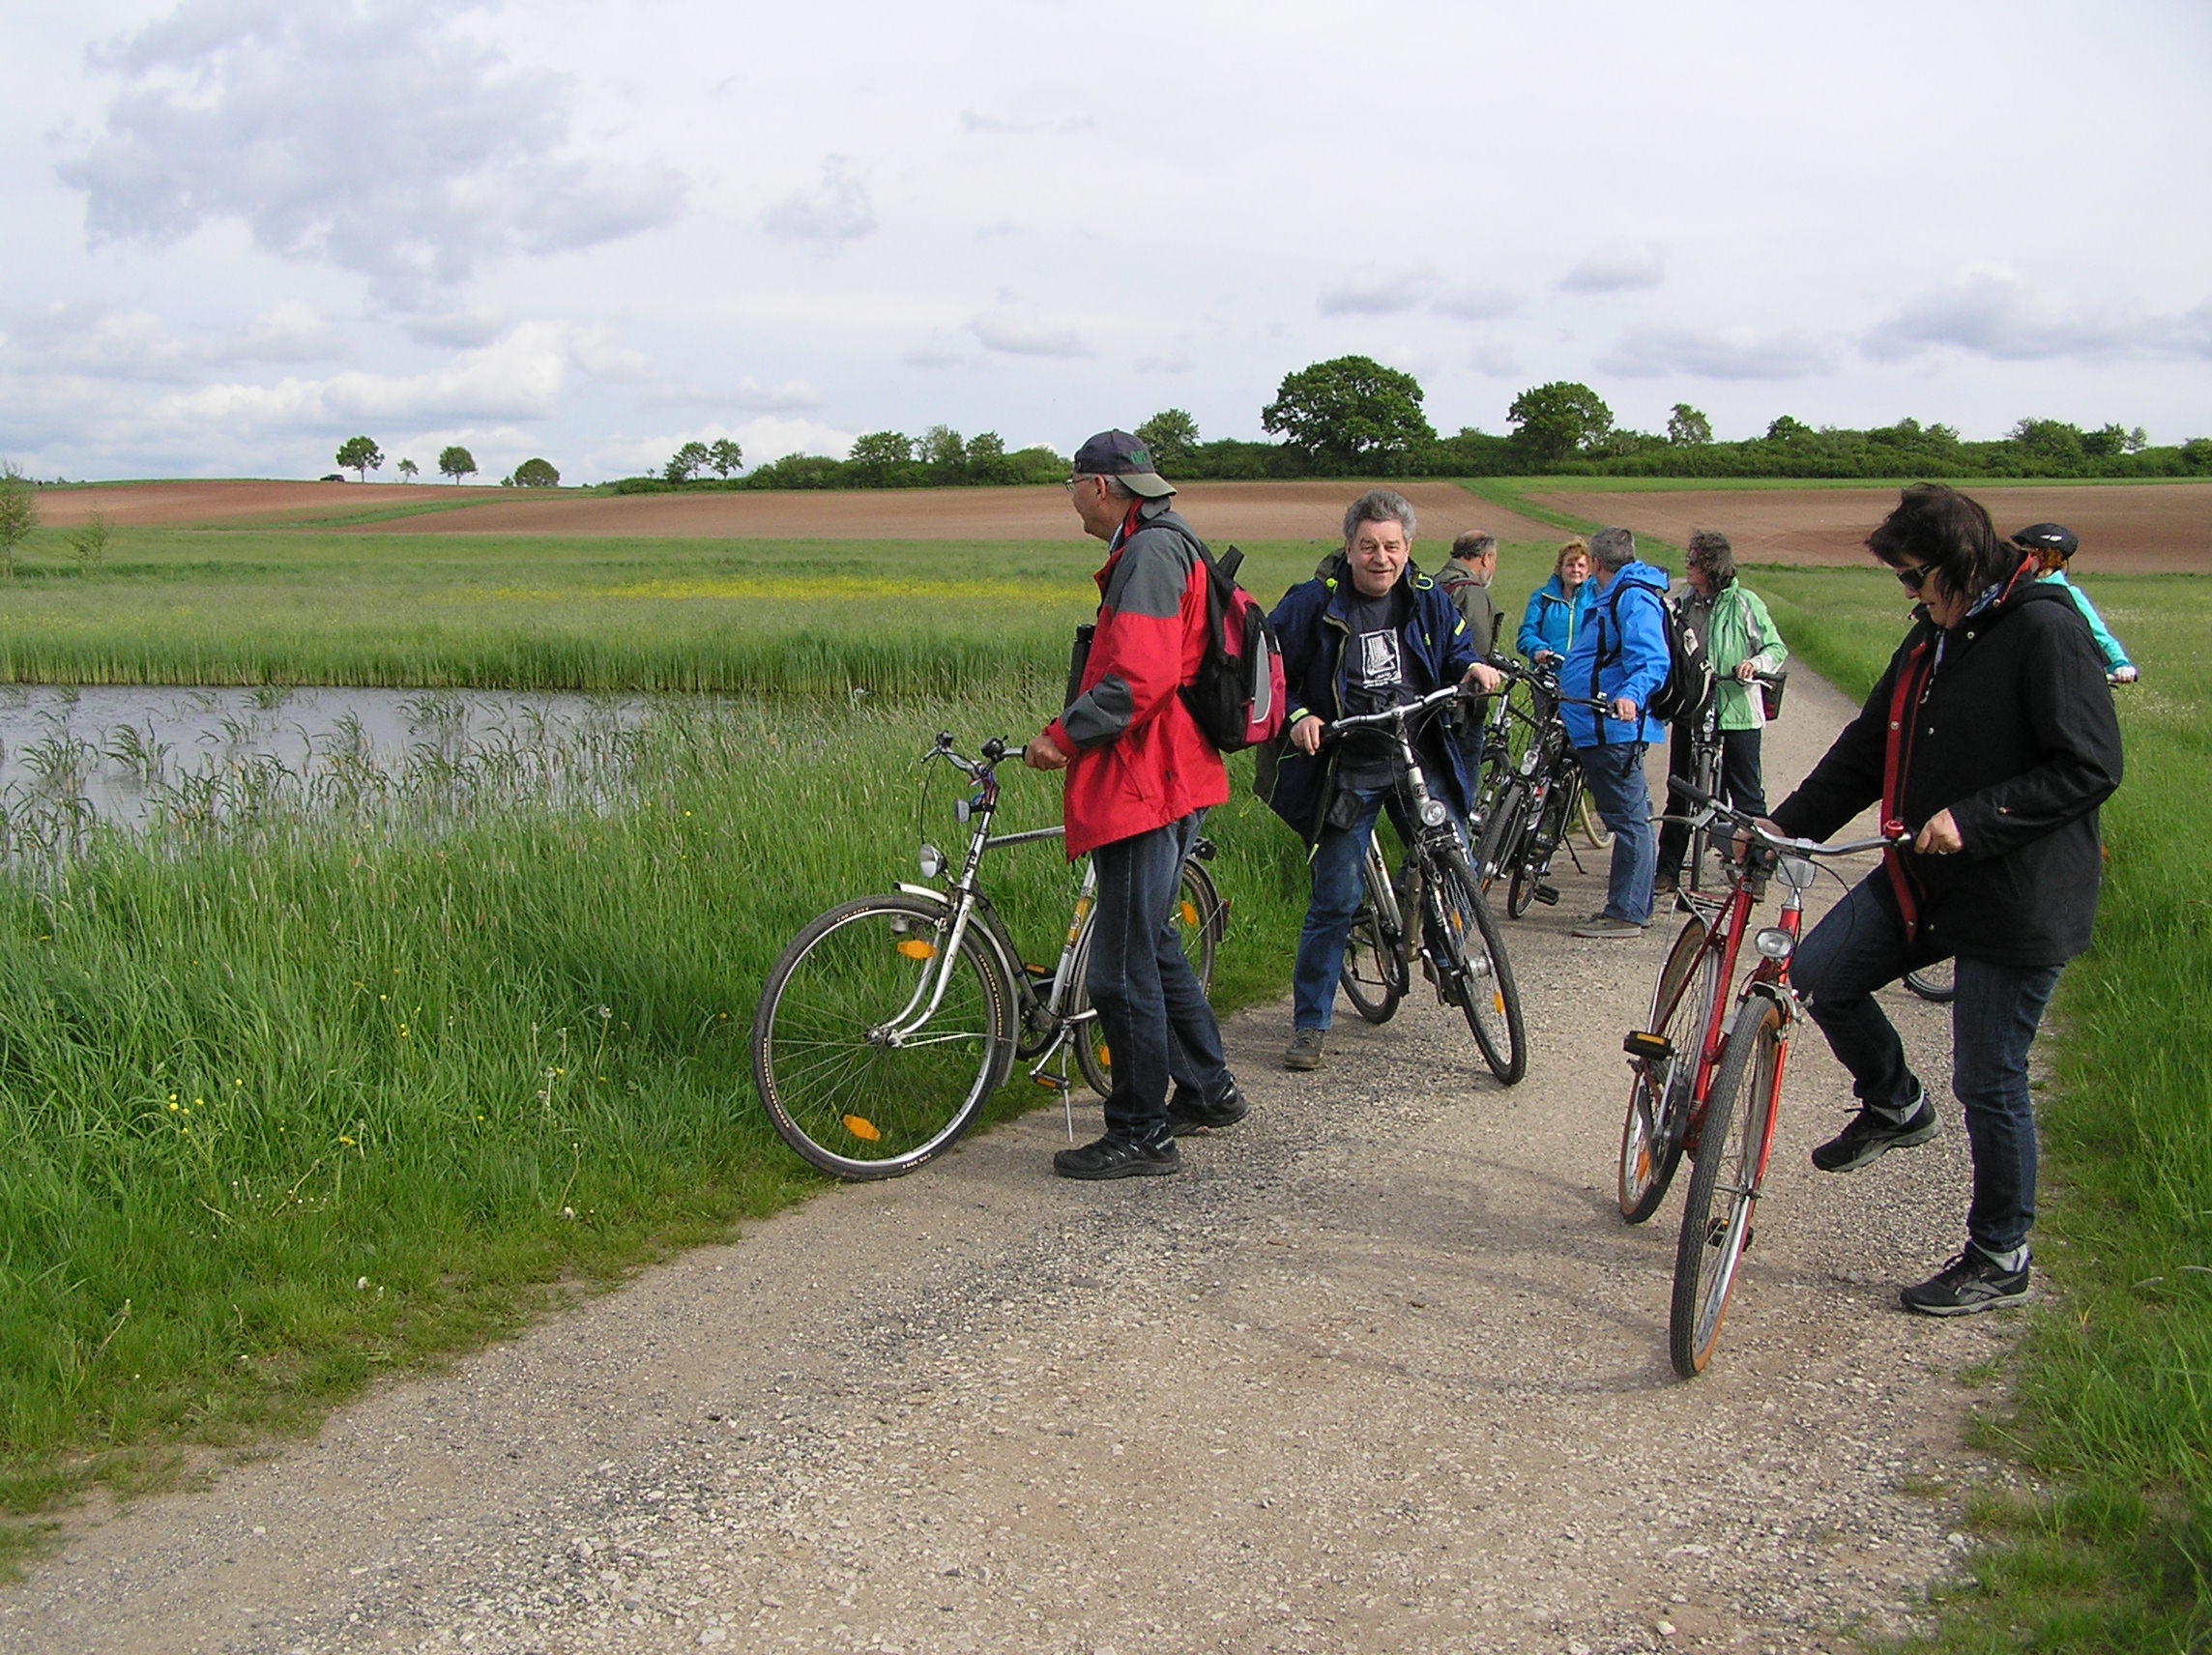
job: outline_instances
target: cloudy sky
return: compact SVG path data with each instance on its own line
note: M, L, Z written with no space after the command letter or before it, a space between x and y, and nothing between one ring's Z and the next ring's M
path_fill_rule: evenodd
M2160 442L2212 434L2212 6L2198 0L1740 4L1069 0L766 6L684 0L80 0L15 13L0 77L0 452L41 477L316 476L356 431L424 466L457 440L493 479L532 453L587 481L655 466L683 440L735 436L752 462L796 450L838 453L857 432L940 423L1068 450L1091 429L1185 407L1207 436L1261 437L1260 410L1287 370L1356 351L1415 372L1437 427L1500 430L1518 390L1557 378L1592 384L1625 424L1655 430L1685 400L1733 439L1780 416L1852 426L1913 416L1994 437L2024 414L2143 426Z

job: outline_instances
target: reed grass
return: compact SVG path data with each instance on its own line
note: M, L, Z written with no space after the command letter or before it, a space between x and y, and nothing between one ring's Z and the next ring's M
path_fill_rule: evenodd
M2212 860L2198 854L2191 828L2212 805L2212 583L2197 577L2097 577L2082 582L2144 673L2141 683L2116 692L2126 740L2126 782L2102 814L2109 859L2094 950L2069 966L2045 1031L2048 1076L2037 1096L2045 1173L2035 1261L2058 1292L2027 1323L2005 1403L1984 1419L1984 1440L2024 1460L2051 1492L2043 1496L1986 1496L1978 1514L1991 1545L1974 1559L1972 1580L1944 1592L1941 1633L1914 1646L1948 1651L2192 1651L2212 1647L2206 1567L2212 1563ZM1744 576L1768 601L1794 653L1853 694L1872 687L1904 627L1893 623L1885 637L1868 617L1902 606L1885 571L1761 568Z

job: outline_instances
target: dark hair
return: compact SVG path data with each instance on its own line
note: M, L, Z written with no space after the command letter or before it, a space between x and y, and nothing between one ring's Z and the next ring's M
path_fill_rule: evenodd
M1707 530L1695 530L1690 536L1687 546L1687 557L1690 564L1704 567L1716 592L1734 584L1736 576L1732 545L1724 533Z
M1898 506L1866 539L1868 550L1891 567L1923 566L1952 595L1972 597L2015 573L2023 561L2022 551L1999 538L1985 508L1970 498L1945 485L1920 482L1904 490Z
M1458 536L1453 542L1452 556L1463 561L1471 561L1494 552L1497 547L1496 537L1480 531L1467 531Z

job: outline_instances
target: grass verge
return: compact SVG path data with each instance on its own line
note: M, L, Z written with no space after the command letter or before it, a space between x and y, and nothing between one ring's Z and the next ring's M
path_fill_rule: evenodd
M1938 1594L1940 1631L1911 1647L1956 1655L2001 1651L2176 1652L2212 1648L2206 1568L2212 1565L2212 862L2196 854L2185 827L2212 804L2212 581L2169 576L2088 580L2099 609L2143 669L2143 682L2118 692L2127 745L2127 782L2103 813L2110 860L2094 950L2069 966L2047 1027L2050 1081L2037 1101L2046 1184L2035 1248L2056 1295L2026 1319L2004 1408L1983 1419L1983 1439L2029 1466L2047 1493L1984 1500L1975 1513L1988 1546L1974 1557L1972 1580ZM1895 584L1882 571L1756 568L1745 577L1768 601L1794 653L1854 696L1872 687L1903 629Z

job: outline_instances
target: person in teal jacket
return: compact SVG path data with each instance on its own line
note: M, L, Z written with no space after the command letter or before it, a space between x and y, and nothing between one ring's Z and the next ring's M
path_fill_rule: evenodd
M1685 624L1701 640L1716 678L1715 702L1722 758L1718 792L1724 801L1754 816L1766 815L1761 748L1765 715L1762 696L1752 676L1781 672L1789 653L1762 600L1737 580L1731 541L1719 531L1696 530L1687 544L1687 589L1676 601ZM1689 827L1671 813L1658 837L1654 897L1669 896L1676 889L1689 842ZM1695 732L1687 722L1674 725L1670 754L1670 774L1688 780L1695 776Z
M1570 651L1597 598L1596 587L1589 581L1590 564L1588 543L1579 537L1568 540L1559 552L1553 576L1528 598L1516 642L1517 650L1535 666L1557 665Z
M2106 661L2109 680L2115 683L2136 682L2139 673L2116 638L2111 634L2086 595L2069 581L2064 567L2078 548L2078 537L2070 531L2054 523L2046 522L2027 527L2011 537L2014 544L2038 560L2038 582L2063 588L2087 625Z

